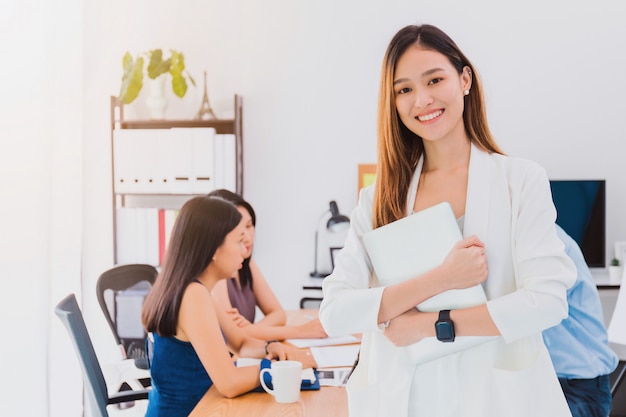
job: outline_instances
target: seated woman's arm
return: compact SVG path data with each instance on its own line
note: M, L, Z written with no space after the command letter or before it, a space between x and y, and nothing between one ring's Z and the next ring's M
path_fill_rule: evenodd
M301 325L286 325L286 313L280 304L277 298L256 263L251 259L250 266L253 277L253 291L259 307L264 314L264 318L244 328L248 335L266 340L276 339L277 340L283 340L293 338L318 338L327 336L317 318L311 320Z
M257 265L251 258L249 265L253 282L252 286L255 304L252 308L259 307L264 316L258 323L271 326L278 325L284 325L286 321L286 314ZM228 280L222 280L215 284L211 292L216 301L238 326L242 327L256 324L250 322L237 308L232 306L230 299L228 285Z
M213 296L231 320L244 330L247 335L264 340L283 340L293 338L319 338L327 336L318 319L316 318L301 325L286 325L286 313L256 263L251 258L250 267L253 278L253 290L256 302L264 317L256 323L250 323L231 305L226 281L221 281L216 284L212 291Z
M216 311L216 315L230 351L240 357L256 358L271 357L281 360L296 360L302 362L304 368L313 367L314 369L317 365L309 349L302 349L280 343L275 343L276 338L260 338L252 336L247 330L251 326L241 327L234 323L226 312L218 308Z
M217 308L209 292L200 283L193 283L188 286L182 299L179 315L176 337L181 340L190 342L207 372L210 376L217 390L226 397L231 398L249 391L257 387L259 382L258 377L259 369L255 367L247 367L237 368L233 362L224 339L231 347L249 345L248 349L259 357L265 357L264 342L260 340L256 343L243 341L245 338L227 329L223 333L218 318Z
M253 279L253 292L258 306L264 315L264 317L253 325L262 326L277 326L286 324L286 314L279 301L272 290L257 264L253 259L250 259L250 268Z

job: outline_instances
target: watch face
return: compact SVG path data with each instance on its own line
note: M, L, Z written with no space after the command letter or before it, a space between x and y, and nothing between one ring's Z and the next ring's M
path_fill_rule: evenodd
M453 325L451 321L438 321L436 324L436 331L437 339L443 342L453 342L455 337Z

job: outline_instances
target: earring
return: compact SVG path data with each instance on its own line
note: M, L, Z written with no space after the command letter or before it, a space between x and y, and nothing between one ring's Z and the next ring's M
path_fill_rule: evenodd
M469 95L470 92L467 88L465 91L464 89L464 94L465 96Z

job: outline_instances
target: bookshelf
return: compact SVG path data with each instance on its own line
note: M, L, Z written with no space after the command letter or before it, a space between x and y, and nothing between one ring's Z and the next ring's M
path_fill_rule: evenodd
M120 219L121 208L155 209L162 210L177 210L186 201L196 195L204 195L212 185L204 185L200 192L193 188L155 188L155 192L148 189L135 190L131 187L122 186L119 175L121 158L132 160L145 153L153 152L159 141L159 134L174 137L180 133L206 132L210 128L214 129L215 137L224 142L224 147L228 149L228 161L223 161L217 153L206 147L193 155L195 164L215 167L216 164L228 165L234 175L228 175L228 186L216 182L216 177L208 175L201 179L208 180L218 188L224 187L243 195L243 173L242 96L234 95L234 117L229 119L212 119L130 120L124 118L124 106L117 97L111 97L111 136L110 140L111 152L111 184L113 227L114 263L130 263L128 258L119 256L120 244L125 248L118 227L124 219ZM119 140L121 129L125 134L155 132L154 141L148 140L143 149L123 150ZM174 164L179 156L175 151L159 156L151 156L156 163L150 164L154 172ZM163 230L158 230L155 235L158 240L163 240ZM159 212L158 222L163 222L163 215ZM159 241L158 245L161 252L163 243ZM184 166L186 160L178 161ZM141 261L136 263L156 263ZM185 143L182 137L180 144ZM128 132L134 129L138 132ZM161 262L156 262L157 267ZM158 223L161 229L162 224ZM139 233L143 233L140 228Z

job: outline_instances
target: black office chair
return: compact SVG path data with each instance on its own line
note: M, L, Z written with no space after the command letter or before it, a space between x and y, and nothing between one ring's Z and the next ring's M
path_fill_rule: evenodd
M126 404L126 409L136 401L148 399L149 389L121 391L111 396L108 395L105 379L82 315L74 294L70 294L61 301L55 308L55 312L67 329L80 362L87 393L94 417L108 417L107 405L114 404Z
M128 264L114 267L101 274L97 282L96 291L98 301L117 343L121 348L125 358L134 359L136 367L143 369L148 369L148 363L145 352L146 334L141 323L141 307L145 296L155 282L158 271L154 266L145 264ZM144 386L148 386L149 382L145 381Z
M620 360L617 367L610 375L610 383L612 398L612 410L610 414L611 417L626 417L626 389L625 391L626 384L623 384L624 379L626 379L626 361Z
M620 360L617 367L610 375L610 383L612 396L615 397L615 396L626 376L626 361Z

